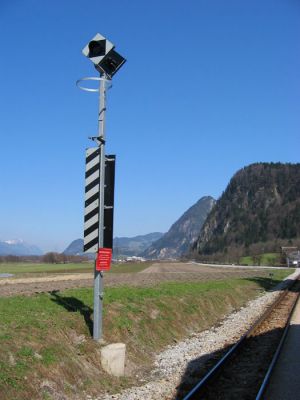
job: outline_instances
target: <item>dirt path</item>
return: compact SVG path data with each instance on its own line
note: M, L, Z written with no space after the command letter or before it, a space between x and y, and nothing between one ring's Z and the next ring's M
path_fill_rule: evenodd
M0 282L0 286L3 285L12 285L26 283L26 284L31 283L51 282L64 281L68 280L69 281L77 280L82 279L92 279L93 275L92 273L88 273L66 274L61 274L57 275L49 275L42 277L15 278L13 279L9 278L1 279Z
M106 287L113 287L126 285L131 286L151 286L168 281L181 281L188 282L227 279L225 278L235 277L268 276L268 271L258 270L246 270L217 268L213 268L186 263L156 263L140 273L104 273L104 283ZM72 288L89 287L93 287L93 273L74 273L72 274L53 274L42 277L14 278L5 278L0 280L0 296L27 295L42 292L47 292L55 290L62 290Z

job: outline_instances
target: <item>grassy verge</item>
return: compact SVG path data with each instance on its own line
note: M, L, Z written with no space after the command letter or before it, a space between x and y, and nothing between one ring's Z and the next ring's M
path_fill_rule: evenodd
M72 273L89 272L93 272L94 266L93 262L88 263L79 263L57 264L50 264L42 263L38 264L24 263L6 263L0 264L0 273L9 273L17 275L19 277L23 275L39 275L55 273ZM124 263L120 264L112 264L111 270L107 273L124 273L139 272L150 266L150 263Z
M20 297L0 298L0 400L47 399L56 399L59 393L69 398L86 398L86 394L97 395L106 391L116 391L135 382L135 371L150 368L154 353L162 349L168 344L181 339L193 332L205 329L216 323L227 313L241 306L260 291L268 289L289 273L285 271L275 271L272 278L259 276L246 279L231 279L201 282L168 282L155 287L134 288L130 287L109 288L105 289L104 320L104 339L108 342L125 342L127 346L129 376L119 379L109 377L102 371L99 356L99 346L91 339L93 294L91 289L74 289L61 292L46 293L28 297Z

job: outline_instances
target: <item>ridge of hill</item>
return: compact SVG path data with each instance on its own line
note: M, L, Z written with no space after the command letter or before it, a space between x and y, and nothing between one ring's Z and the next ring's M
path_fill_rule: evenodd
M215 200L210 196L204 196L192 206L172 225L168 232L159 239L151 244L152 245L139 255L147 258L154 259L178 258L188 252L191 245L197 238L204 222L208 214L211 210L215 203Z

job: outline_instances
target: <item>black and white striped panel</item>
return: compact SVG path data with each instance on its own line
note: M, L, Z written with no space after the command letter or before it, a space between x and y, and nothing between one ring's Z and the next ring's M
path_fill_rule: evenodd
M85 184L85 202L84 225L84 252L97 252L98 248L99 226L99 200L100 178L100 149L95 147L86 149L86 161Z

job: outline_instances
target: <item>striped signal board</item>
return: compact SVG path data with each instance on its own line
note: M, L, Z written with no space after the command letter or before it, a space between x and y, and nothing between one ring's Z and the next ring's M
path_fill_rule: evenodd
M100 181L100 149L95 147L86 149L85 193L85 202L84 225L84 252L90 253L98 251L99 245L99 203ZM114 196L115 157L114 155L105 156L105 177L104 200L104 222L103 243L103 247L112 248L113 237L113 218Z

